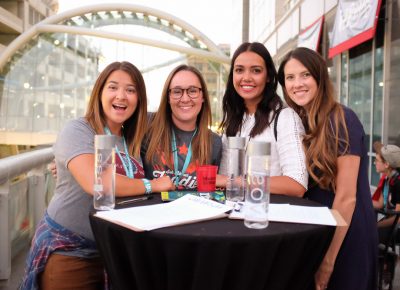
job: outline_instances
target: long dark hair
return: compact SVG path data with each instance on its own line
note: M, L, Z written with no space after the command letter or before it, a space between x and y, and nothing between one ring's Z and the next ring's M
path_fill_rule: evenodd
M223 118L220 127L227 136L235 136L240 129L241 129L243 117L246 111L246 109L243 98L236 91L233 84L233 77L234 65L237 58L241 53L248 51L254 52L263 58L267 71L267 79L268 79L263 92L263 97L257 106L255 114L255 124L250 133L250 137L253 137L263 132L272 122L276 115L276 112L280 110L283 106L283 102L277 94L276 91L278 82L277 81L277 73L271 55L263 44L256 42L245 42L239 46L233 54L226 90L222 100L223 108ZM270 118L270 113L273 112L272 118Z

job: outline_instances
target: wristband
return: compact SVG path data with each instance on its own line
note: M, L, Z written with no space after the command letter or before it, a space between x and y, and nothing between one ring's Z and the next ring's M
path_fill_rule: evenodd
M142 178L144 179L140 179L142 180L145 187L145 194L149 194L152 193L152 189L151 184L149 180L145 178Z

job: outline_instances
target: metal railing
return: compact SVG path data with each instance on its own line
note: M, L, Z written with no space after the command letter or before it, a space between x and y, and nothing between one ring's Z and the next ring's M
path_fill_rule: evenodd
M17 254L29 243L34 232L36 225L42 217L48 202L50 192L54 186L54 180L46 166L54 157L52 148L45 148L0 159L0 266L0 279L9 279L11 272L11 260Z

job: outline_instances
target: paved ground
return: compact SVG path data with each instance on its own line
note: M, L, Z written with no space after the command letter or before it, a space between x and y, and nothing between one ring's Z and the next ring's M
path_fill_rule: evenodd
M18 289L18 286L23 276L24 270L25 260L29 249L27 248L23 251L15 257L12 261L12 265L11 276L9 280L0 280L0 290L14 290Z
M25 249L27 250L21 252L21 254L17 255L12 262L12 271L11 278L8 280L0 280L0 290L14 290L18 289L18 286L22 276L23 276L25 260L27 253L28 249ZM394 278L393 290L400 290L400 258L397 263L396 269L395 280Z

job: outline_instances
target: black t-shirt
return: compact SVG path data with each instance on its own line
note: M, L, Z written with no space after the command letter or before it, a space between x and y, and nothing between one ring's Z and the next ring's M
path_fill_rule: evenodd
M198 160L191 159L187 168L183 175L181 171L185 162L189 147L194 131L184 131L177 128L174 128L175 133L178 159L178 175L180 176L179 185L179 189L197 189L196 167L198 166ZM167 158L163 153L156 159L156 163L149 163L145 158L145 154L147 150L147 146L142 144L142 148L141 152L146 178L151 179L157 178L166 175L170 176L174 183L176 177L175 176L174 168L169 167L166 162L166 158L173 160L172 156ZM222 148L222 144L221 137L212 132L212 154L210 164L219 166L221 160ZM143 141L144 144L148 143Z

